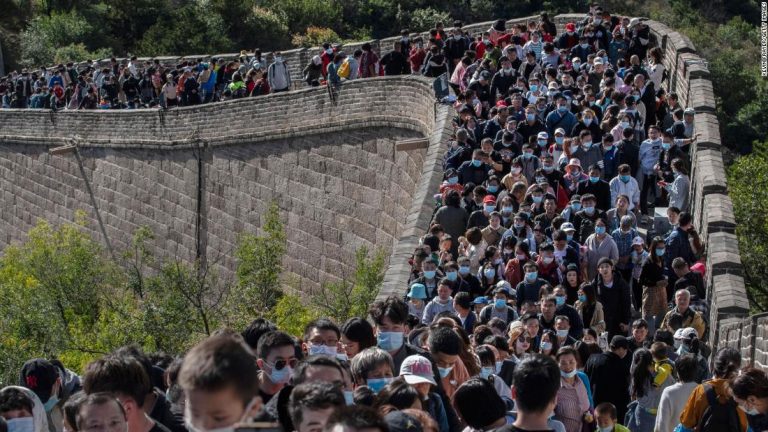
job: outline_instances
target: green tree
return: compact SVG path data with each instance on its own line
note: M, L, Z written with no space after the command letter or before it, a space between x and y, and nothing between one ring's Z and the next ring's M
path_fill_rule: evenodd
M768 268L765 264L768 259L768 159L762 155L753 155L739 158L730 168L728 174L729 192L734 204L734 211L737 223L736 228L744 271L745 281L754 311L765 311L768 307L768 288L765 283L768 278Z
M207 8L202 3L192 3L176 9L167 17L162 17L147 29L137 46L136 50L139 55L155 56L162 55L186 55L206 53L214 53L232 50L236 48L233 42L227 35L227 25L219 14Z
M247 317L248 322L252 317L263 315L277 304L282 294L280 287L280 279L282 260L286 251L286 233L280 218L279 207L273 202L263 216L262 235L256 235L248 233L241 234L235 254L237 261L237 282L230 300L230 306L233 316L240 317Z
M386 261L385 253L380 250L370 256L367 248L361 247L356 252L356 265L352 280L343 279L339 282L324 283L317 291L310 294L310 304L318 311L319 315L330 317L340 323L352 317L366 317L368 307L376 298L383 280Z
M328 28L323 28L311 26L306 31L304 34L295 34L292 39L292 44L297 47L307 47L305 48L320 46L325 42L336 43L341 42L341 39L337 33Z
M451 25L451 15L447 12L438 10L430 7L431 8L420 9L414 10L410 17L409 29L412 31L419 32L427 31L433 28L437 22L441 22L446 23L446 27Z
M30 66L38 66L52 63L57 49L73 44L82 43L93 36L94 30L90 23L80 14L75 11L61 13L54 13L49 16L40 16L32 20L29 25L21 34L22 58L23 63Z

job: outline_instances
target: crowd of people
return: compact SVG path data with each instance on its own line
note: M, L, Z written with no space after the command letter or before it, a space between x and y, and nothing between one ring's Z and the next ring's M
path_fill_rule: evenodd
M560 36L547 17L509 30L501 19L477 39L465 35L459 24L448 34L437 24L426 41L404 37L380 60L368 45L350 59L328 44L303 72L309 86L383 74L420 73L430 77L447 73L455 93L454 135L446 147L433 222L411 258L411 276L401 292L370 304L369 314L342 323L323 318L310 322L300 337L289 335L262 317L240 332L222 328L183 355L147 354L130 345L92 361L79 375L55 359L31 359L21 367L19 385L0 389L0 431L21 432L176 432L191 431L374 432L587 431L614 432L768 431L768 377L761 369L743 368L740 352L729 347L713 351L707 344L708 310L701 242L689 212L689 150L695 140L694 111L681 107L675 94L666 94L661 50L650 46L648 27L641 20L616 17L594 4L581 22L568 23ZM181 65L170 73L154 64L128 64L72 75L67 67L29 81L42 83L30 95L39 93L49 79L63 94L63 106L90 109L106 85L108 104L189 103L289 89L291 76L280 70L279 52L264 74L258 52L253 61L220 65L215 62ZM651 225L650 210L665 207L667 218ZM20 104L17 91L8 103Z

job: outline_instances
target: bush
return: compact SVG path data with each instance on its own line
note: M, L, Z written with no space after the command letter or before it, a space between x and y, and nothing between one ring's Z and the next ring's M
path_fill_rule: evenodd
M21 35L22 59L23 63L30 66L49 65L54 61L54 57L57 49L73 44L81 44L86 42L94 36L94 30L90 23L81 15L74 11L63 13L54 13L49 16L41 16L33 19Z
M341 39L337 33L328 28L316 27L314 26L307 28L305 34L295 34L292 39L292 44L297 47L303 47L305 48L321 46L325 42L336 43L341 42Z
M451 26L452 22L450 14L448 12L440 11L430 7L431 8L420 9L414 10L410 17L409 30L416 32L422 32L427 31L433 28L437 22L441 22L445 23L447 27Z
M768 287L764 284L768 277L768 268L765 264L768 259L768 159L763 155L753 155L738 158L730 168L728 174L729 190L734 206L734 211L737 223L736 228L744 271L745 281L754 312L765 311L768 306ZM763 149L768 143L762 143Z

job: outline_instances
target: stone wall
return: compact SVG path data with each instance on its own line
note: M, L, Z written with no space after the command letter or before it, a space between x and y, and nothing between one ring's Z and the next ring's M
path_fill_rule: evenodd
M97 207L112 247L119 252L129 246L132 232L139 226L148 225L157 237L152 246L157 256L189 262L200 256L216 263L224 276L231 275L235 265L233 253L240 232L258 232L261 216L272 200L277 200L288 234L287 275L297 275L303 289L310 289L327 280L332 281L352 275L356 247L381 248L388 254L397 249L398 242L419 219L410 216L426 202L417 187L440 173L427 164L430 149L395 150L398 141L416 138L442 137L448 108L434 104L430 80L417 77L387 77L344 84L335 103L330 100L326 89L306 89L291 93L165 111L149 110L52 113L38 110L0 110L0 174L4 180L0 185L0 247L23 239L39 217L55 222L72 220L77 209L86 210L92 235L103 240L95 211ZM80 136L78 154L50 155L48 149L68 143L73 134Z

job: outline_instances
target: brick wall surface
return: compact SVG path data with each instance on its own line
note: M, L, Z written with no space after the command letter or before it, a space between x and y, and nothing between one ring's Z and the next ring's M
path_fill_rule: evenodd
M133 230L145 224L155 232L154 252L160 257L191 262L201 250L210 261L216 261L223 276L230 276L235 265L232 254L240 232L257 232L261 216L272 200L278 201L288 234L288 251L285 261L286 275L296 275L302 289L312 289L323 281L335 281L353 274L355 248L360 246L392 252L409 223L417 187L423 177L431 179L435 174L424 165L429 149L395 151L396 141L433 135L436 124L444 128L446 108L434 105L430 81L419 77L380 78L350 83L341 88L337 104L331 102L325 89L307 89L292 93L161 112L147 109L130 112L64 112L53 115L40 111L0 110L0 171L4 180L0 185L4 206L0 207L0 247L23 239L39 217L55 222L72 221L75 210L84 209L90 219L88 228L97 239L102 237L91 200L95 200L111 244L117 252L128 247ZM75 135L80 136L79 156L94 196L90 197L74 154L49 156L48 149L67 143ZM198 187L202 192L200 211L202 228L198 234Z
M104 213L108 233L116 235L115 247L125 244L125 232L145 222L166 235L164 248L185 259L196 250L198 240L188 232L195 224L197 157L204 154L204 221L207 253L231 250L239 230L254 230L267 201L277 198L289 222L289 255L286 266L309 284L343 275L350 258L348 245L378 245L392 252L381 295L401 292L408 277L407 259L428 227L433 208L432 196L440 182L440 157L450 132L450 108L434 104L429 80L413 76L378 78L344 85L337 103L332 103L323 89L314 89L163 112L154 110L97 112L0 111L0 169L7 180L0 188L5 203L14 204L0 209L0 240L4 244L21 238L37 217L71 219L73 209L90 205L73 159L47 155L48 146L65 144L75 134L91 149L83 152L86 173L93 178L95 200ZM711 345L740 347L748 360L764 367L768 362L767 317L747 317L749 310L735 228L733 205L728 195L715 102L708 71L690 39L660 22L649 21L652 44L661 47L669 77L664 87L679 94L681 104L696 109L696 131L700 137L692 152L692 210L694 221L706 244L708 298L711 302ZM297 88L301 86L301 70L318 48L283 51ZM427 150L394 154L394 140L428 136L430 144ZM388 53L397 37L368 41L380 55ZM580 14L553 16L558 28L584 17ZM492 21L464 26L473 36L491 27ZM349 54L362 45L362 41L341 47ZM536 17L509 20L508 25L524 23ZM215 54L215 58L234 59L238 54ZM223 266L231 268L231 257L226 257Z

